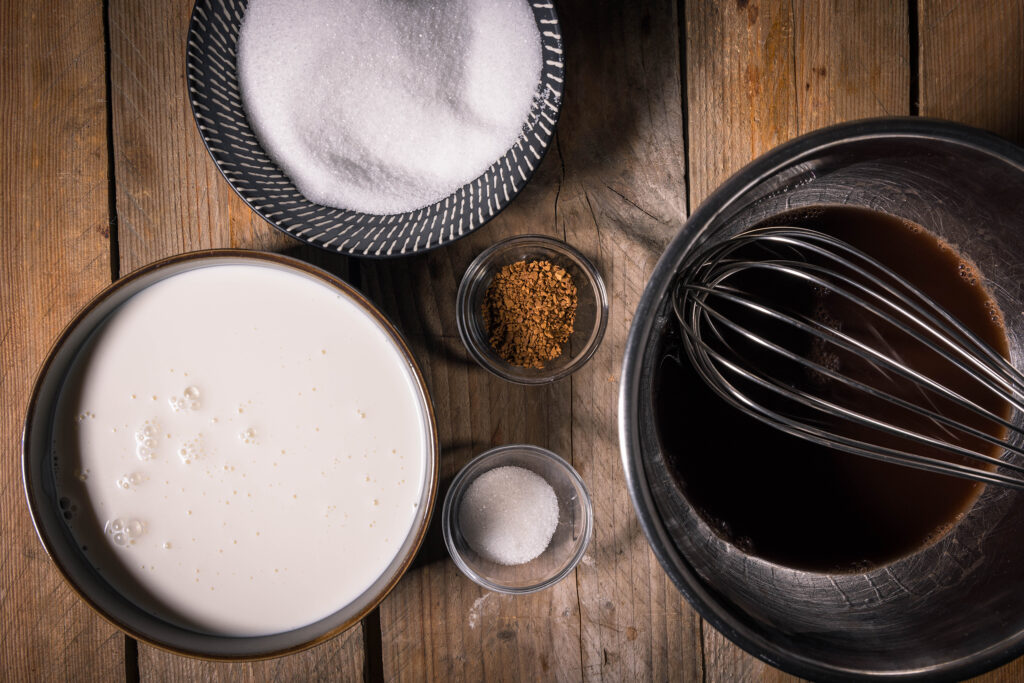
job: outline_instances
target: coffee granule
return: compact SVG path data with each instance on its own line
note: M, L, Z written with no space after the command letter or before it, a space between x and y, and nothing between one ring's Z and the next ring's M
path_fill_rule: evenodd
M563 268L546 260L516 262L502 267L488 286L481 309L490 344L501 358L512 365L540 369L544 368L544 363L558 358L573 331L577 304L577 289L570 274Z

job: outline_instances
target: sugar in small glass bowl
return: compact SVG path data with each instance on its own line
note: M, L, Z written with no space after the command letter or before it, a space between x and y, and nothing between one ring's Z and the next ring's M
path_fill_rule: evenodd
M511 382L530 385L546 384L568 376L584 365L595 353L603 337L607 322L608 305L606 291L602 278L592 263L577 250L561 241L543 235L521 235L498 242L481 253L468 267L458 289L456 307L456 321L461 339L472 357L488 371ZM513 365L499 355L491 345L482 310L488 287L504 266L520 262L545 261L566 270L577 290L577 304L574 327L559 356L538 368Z
M520 444L499 447L481 454L464 467L454 479L445 500L442 513L442 526L445 543L455 564L471 580L492 591L513 594L533 593L553 585L571 573L583 556L592 535L593 513L590 496L580 476L566 461L550 451L532 445ZM484 529L476 516L485 507L498 511L492 516L505 518L501 529ZM557 507L557 519L549 542L544 542L553 511L546 509L547 503L544 482L553 492ZM482 475L504 475L505 488L498 488L496 480L486 485ZM518 562L531 554L530 548L543 551L525 562ZM485 485L474 487L474 482Z

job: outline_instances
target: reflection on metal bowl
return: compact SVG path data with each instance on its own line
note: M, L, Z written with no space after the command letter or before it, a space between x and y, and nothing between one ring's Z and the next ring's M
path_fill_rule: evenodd
M628 486L647 539L672 580L705 619L733 641L770 664L811 679L884 677L960 679L984 671L1024 653L1024 560L1018 540L1024 532L1024 497L1018 492L990 485L957 525L939 541L892 563L859 572L830 573L793 569L752 556L715 533L688 500L658 436L652 389L659 366L672 351L675 323L670 297L674 274L698 246L732 235L782 213L812 206L837 205L867 208L918 223L955 247L980 268L992 296L1005 314L1012 363L1019 369L1024 361L1024 186L1024 151L994 136L961 126L922 119L879 119L841 125L808 134L767 153L731 178L695 211L658 263L638 308L625 352L620 401L620 442ZM694 423L693 430L714 428Z

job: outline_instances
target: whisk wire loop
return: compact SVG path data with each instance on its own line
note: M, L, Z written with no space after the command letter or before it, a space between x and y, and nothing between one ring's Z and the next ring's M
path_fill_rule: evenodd
M791 227L769 227L749 230L720 245L717 253L712 252L704 261L704 272L714 272L717 276L714 286L744 270L765 266L771 263L791 265L790 274L798 278L809 275L808 271L828 274L868 294L928 332L981 371L1003 383L1018 394L1024 393L1024 377L1004 358L955 317L908 281L875 259L843 241L815 230ZM804 258L788 261L737 259L731 269L726 269L728 255L752 244L762 248L767 244L790 247L793 253L802 256L809 253L823 258L862 278L858 281L835 270L809 262ZM821 287L830 287L832 283L819 281ZM866 282L881 288L882 292L875 291ZM988 359L989 364L982 363L981 358ZM692 274L700 275L699 269Z
M879 293L862 282L849 277L844 278L845 282L906 317L908 321L918 325L982 372L998 378L1019 392L1024 391L1024 378L999 354L954 316L905 279L873 258L836 238L808 229L786 229L809 241L805 245L810 252L828 259L860 276L883 290ZM816 241L833 246L857 258L872 268L873 272L820 246L814 245ZM802 243L794 237L771 233L766 239L796 247ZM812 271L835 274L835 271L805 261L799 263ZM986 365L980 358L986 358L993 365ZM883 293L895 297L886 298Z
M970 400L940 383L861 341L805 316L794 317L745 297L740 291L727 287L716 288L693 285L691 290L731 301L776 320L786 322L795 328L850 352L861 353L872 362L876 369L881 366L906 379L921 383L925 387L967 409L1010 429L1018 429L1013 423ZM706 313L744 336L752 342L843 383L862 389L891 402L900 402L908 408L913 405L888 394L834 372L799 355L788 351L726 317L708 305L705 297L698 297L692 302ZM988 389L1019 410L1024 410L1024 406L1012 392L1006 391L1002 385L976 378ZM924 344L964 372L969 370L964 364L927 340L921 340ZM846 297L851 301L864 305L866 309L878 314L880 318L896 326L899 321L854 297ZM935 412L930 414L937 419L951 421ZM833 293L845 294L842 289L836 288ZM759 264L759 267L771 268L771 264Z
M1024 456L1021 428L1001 413L1010 407L1024 414L1024 376L993 348L921 290L883 264L837 238L807 228L771 227L749 230L708 249L689 262L678 275L672 303L683 332L683 348L699 375L717 394L739 410L785 432L820 445L884 461L1024 490L1024 465L994 456L1002 449L1011 456ZM823 314L784 310L777 290L758 297L751 282L769 289L794 286L853 311L870 333L868 340L842 330L843 323ZM970 397L948 385L948 378L933 376L909 363L885 337L884 330L912 343L912 356L940 361L969 379ZM774 335L788 338L797 332L807 348L796 352ZM778 376L781 366L800 371L802 379ZM880 385L852 375L857 372L873 374ZM865 396L874 410L872 415L861 405Z
M983 454L869 417L804 391L770 381L763 373L737 365L695 336L694 340L709 357L735 374L757 383L764 388L796 401L808 407L829 412L833 411L856 423L940 449L962 457L974 458L995 465L1003 465L1024 472L1024 467ZM1003 441L986 432L956 421L944 415L844 375L826 366L808 359L760 336L711 308L704 308L705 313L715 320L769 350L822 376L905 409L919 412L923 416L961 431L973 437L1024 455L1024 448ZM1017 429L1011 422L952 392L949 396L961 406L974 410L979 414L1010 429ZM832 335L828 329L818 329L773 311L771 312L825 339L841 339L843 335ZM715 327L715 335L724 344L728 343ZM905 368L896 366L899 375L904 375ZM911 372L908 376L913 378L920 377L919 373ZM723 295L733 300L740 299Z
M941 474L947 474L984 483L992 483L1024 491L1024 480L998 472L984 470L878 445L866 446L863 442L838 435L832 432L797 421L765 408L760 404L747 400L745 394L734 389L726 381L725 386L727 391L732 390L735 394L722 394L724 399L738 409L752 412L759 420L792 435L822 446L836 449L896 465L909 465L923 470ZM1000 465L1017 471L1021 470L1020 466L999 461Z

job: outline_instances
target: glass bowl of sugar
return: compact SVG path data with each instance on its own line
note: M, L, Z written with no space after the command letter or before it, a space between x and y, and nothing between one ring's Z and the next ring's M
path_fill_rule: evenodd
M533 593L553 585L571 573L582 558L592 536L593 510L589 493L579 474L564 460L552 452L534 445L519 444L499 447L481 454L464 467L453 480L443 505L442 524L445 543L455 564L470 579L489 590L511 594Z
M607 323L608 305L606 289L600 274L591 262L576 249L559 240L542 235L519 235L496 243L481 253L467 268L457 292L456 323L461 338L470 355L485 369L510 382L529 385L546 384L568 376L583 366L595 353L603 337Z

